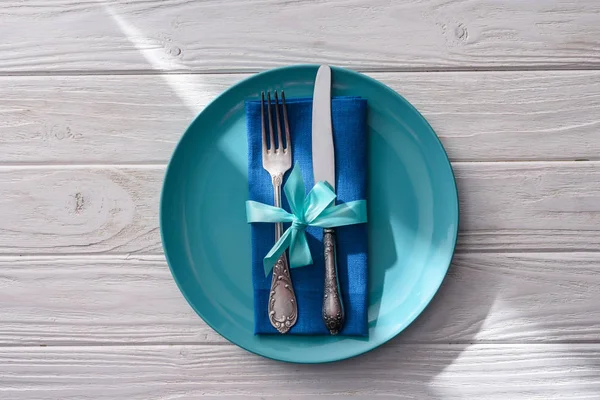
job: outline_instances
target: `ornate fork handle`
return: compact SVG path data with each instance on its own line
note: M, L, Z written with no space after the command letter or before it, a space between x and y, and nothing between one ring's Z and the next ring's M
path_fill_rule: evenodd
M290 271L286 253L284 253L278 260L274 266L268 305L268 313L271 324L282 334L287 333L290 329L296 323L298 314L296 298L291 279ZM274 191L274 202L276 207L281 207L281 188L283 175L272 176ZM279 240L283 231L283 225L279 222L275 227L275 241Z

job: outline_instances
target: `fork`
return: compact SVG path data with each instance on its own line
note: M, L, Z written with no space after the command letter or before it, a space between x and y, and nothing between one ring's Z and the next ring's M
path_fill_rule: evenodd
M282 89L281 96L285 134L285 146L282 140L281 126L277 91L274 92L277 135L277 142L275 142L271 109L271 94L267 91L267 105L269 136L266 132L264 107L265 103L265 93L261 93L262 155L263 168L270 174L274 190L274 207L281 207L281 189L284 175L291 167L292 150L289 127L285 102L285 96ZM274 266L268 304L268 313L271 324L282 334L287 333L297 320L297 304L286 253L284 252ZM278 222L275 226L275 241L279 240L283 232L283 224Z

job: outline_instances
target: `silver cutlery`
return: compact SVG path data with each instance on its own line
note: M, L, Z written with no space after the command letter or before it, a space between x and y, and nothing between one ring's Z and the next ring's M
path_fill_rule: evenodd
M279 108L280 106L277 91L274 92L275 102L274 106L276 118L277 142L275 142L273 124L271 98L270 92L267 92L268 136L266 132L264 107L265 103L265 93L261 93L262 154L263 168L270 174L274 190L274 207L281 207L281 191L284 174L292 167L292 148L284 92L281 91L281 104L283 112L283 120L285 132L285 144L282 140L281 124ZM297 303L291 279L290 271L286 253L284 252L273 267L272 280L268 304L268 313L271 324L282 334L287 333L297 320ZM283 224L278 222L275 226L275 241L279 240L283 232Z
M323 64L318 70L315 82L313 98L312 123L312 154L314 182L325 181L335 190L335 159L331 117L331 70L329 66ZM327 328L332 335L338 334L344 323L345 316L337 272L336 245L336 234L333 228L325 228L323 237L325 270L324 287L324 296L322 310L322 317Z

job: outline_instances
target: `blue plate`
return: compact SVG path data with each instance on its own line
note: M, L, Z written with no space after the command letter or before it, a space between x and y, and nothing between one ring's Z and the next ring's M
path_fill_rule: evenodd
M449 267L456 243L459 212L456 186L450 163L440 142L428 123L410 103L388 87L364 75L341 68L333 68L333 96L361 96L368 99L369 175L369 338L318 336L254 336L253 331L250 230L245 217L245 202L247 198L247 148L244 101L249 98L257 98L262 90L285 89L287 97L311 96L318 66L294 66L267 71L250 77L224 92L201 112L183 135L170 161L164 182L161 201L160 224L164 250L174 278L188 302L207 324L230 341L254 353L277 360L301 363L321 363L345 359L368 351L388 341L408 326L423 310L437 291Z

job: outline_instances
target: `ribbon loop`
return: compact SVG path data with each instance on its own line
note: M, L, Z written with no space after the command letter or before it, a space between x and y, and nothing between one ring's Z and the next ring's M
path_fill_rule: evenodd
M281 222L291 222L291 226L287 229L263 259L265 275L269 274L273 266L286 249L289 249L289 263L291 268L302 267L313 263L305 232L306 226L315 226L327 228L363 223L367 222L366 200L359 200L337 205L332 205L336 197L335 193L326 182L318 182L304 198L305 188L300 169L296 163L284 187L284 191L292 212L292 214L280 208L253 201L246 201L247 223L262 222L274 223Z

